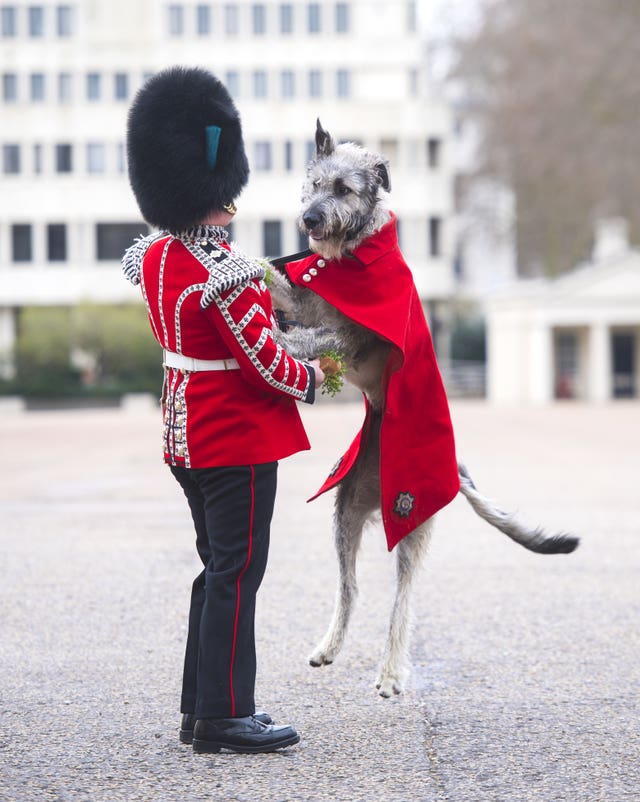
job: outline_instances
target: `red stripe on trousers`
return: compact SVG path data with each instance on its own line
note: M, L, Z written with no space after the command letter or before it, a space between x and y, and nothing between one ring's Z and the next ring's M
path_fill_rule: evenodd
M236 708L233 684L233 674L235 658L241 598L241 580L247 569L250 563L252 554L255 495L254 482L255 476L254 467L249 465L251 473L251 485L250 483L251 497L249 527L249 538L248 553L246 562L238 576L236 583L236 593L237 593L231 657L229 679L231 703L231 716L235 718L236 712Z

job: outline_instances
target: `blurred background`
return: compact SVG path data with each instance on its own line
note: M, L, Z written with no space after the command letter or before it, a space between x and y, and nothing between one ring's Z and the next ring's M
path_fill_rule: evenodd
M352 140L383 154L390 162L393 207L398 216L401 246L421 294L449 395L482 398L497 404L545 404L557 399L595 401L638 397L640 338L639 184L640 4L635 0L402 0L179 2L156 0L82 0L66 3L21 0L0 3L0 394L38 403L63 398L119 402L124 393L160 391L160 351L150 334L140 293L122 277L119 258L137 235L148 233L128 185L125 141L126 113L136 92L153 72L175 63L207 67L226 83L240 110L252 173L230 233L247 254L275 256L305 248L296 225L302 178L311 154L317 116L337 140Z

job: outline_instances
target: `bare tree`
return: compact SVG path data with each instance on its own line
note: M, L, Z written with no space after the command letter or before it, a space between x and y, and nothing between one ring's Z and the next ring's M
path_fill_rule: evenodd
M569 268L590 254L595 219L616 214L628 218L633 239L640 231L640 1L630 0L485 0L482 22L474 34L452 41L455 60L448 79L460 83L479 124L481 139L479 164L471 179L481 177L499 180L513 189L516 206L516 237L519 271L525 275L542 271L552 275Z

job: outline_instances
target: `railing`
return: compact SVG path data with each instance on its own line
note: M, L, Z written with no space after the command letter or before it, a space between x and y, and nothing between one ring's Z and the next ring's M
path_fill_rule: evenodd
M481 362L459 361L455 360L439 365L447 393L450 398L486 398L486 363Z

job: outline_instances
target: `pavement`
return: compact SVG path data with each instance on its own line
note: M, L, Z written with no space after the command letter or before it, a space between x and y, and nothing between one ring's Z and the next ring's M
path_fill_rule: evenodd
M461 496L439 515L431 551L416 583L411 677L405 693L388 701L378 696L373 685L386 631L393 588L393 564L378 526L366 534L359 564L360 595L344 650L332 666L312 669L305 659L329 622L337 573L331 535L332 497L305 504L356 431L364 414L360 403L324 402L301 410L314 448L282 462L269 568L260 593L257 623L259 704L280 722L292 722L302 735L300 744L275 755L199 755L178 742L180 677L190 583L198 568L186 504L160 457L160 424L156 408L143 400L121 409L28 412L2 406L2 459L0 471L0 801L117 801L334 802L620 802L640 799L639 671L640 573L640 403L625 402L592 407L569 403L540 408L496 408L472 400L452 404L459 453L480 489L527 520L581 535L581 546L574 555L540 556L525 551L477 517Z

